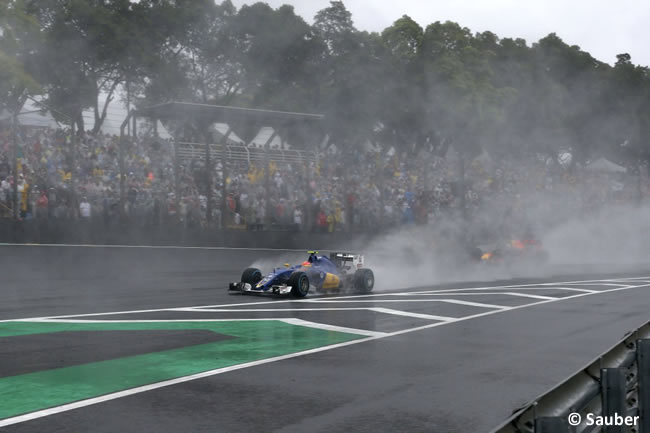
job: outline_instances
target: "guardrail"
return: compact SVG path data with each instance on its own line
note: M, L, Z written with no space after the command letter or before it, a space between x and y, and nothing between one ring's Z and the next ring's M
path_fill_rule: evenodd
M291 163L315 161L317 157L316 153L311 151L290 149L292 150L270 149L268 157L270 161ZM241 145L226 145L226 159L232 160L261 161L266 161L266 157L265 150L260 148ZM200 159L205 157L205 143L183 142L177 142L179 159L183 160ZM210 144L210 157L214 160L221 158L222 144Z
M650 433L650 322L630 333L610 350L583 369L550 391L523 407L492 433Z

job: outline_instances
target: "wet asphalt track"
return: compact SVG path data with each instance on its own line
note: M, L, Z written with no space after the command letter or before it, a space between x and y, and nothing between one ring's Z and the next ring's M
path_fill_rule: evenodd
M649 320L650 288L644 279L620 281L625 278L650 276L650 268L593 272L528 280L445 284L433 287L386 291L394 294L363 298L311 298L312 302L289 302L257 297L229 296L223 288L229 280L237 280L242 268L259 259L273 260L277 253L240 250L170 250L37 247L0 247L2 274L0 320L153 309L162 311L83 317L110 320L122 319L297 318L311 322L380 333L379 338L173 385L3 427L1 432L431 432L442 433L487 432L504 420L512 411L562 381L611 346L626 333ZM0 378L15 373L20 354L29 342L13 343L6 339L0 347ZM68 356L79 362L87 359L88 346L71 344ZM613 279L603 284L598 282L541 286L537 283L593 280ZM251 305L166 311L170 308L255 303ZM52 360L32 360L31 370L52 368ZM122 356L138 348L124 347L104 356ZM457 290L488 286L496 288L483 290ZM459 321L452 320L485 313L489 314ZM411 328L436 325L410 333ZM449 293L421 293L451 289ZM115 338L107 338L108 345L117 344ZM167 335L163 339L190 338ZM625 284L639 287L620 290ZM1 405L12 396L4 394ZM125 340L120 345L134 345Z

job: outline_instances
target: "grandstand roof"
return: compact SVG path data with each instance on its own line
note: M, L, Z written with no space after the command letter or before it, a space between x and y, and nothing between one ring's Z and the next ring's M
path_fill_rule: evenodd
M263 127L271 127L284 141L300 147L310 147L319 143L324 134L321 128L321 121L325 117L319 114L300 113L226 106L181 102L169 102L143 108L135 111L133 116L164 120L196 121L205 126L212 124L224 123L245 143L250 143L256 138Z
M268 121L270 123L264 126L286 125L323 120L324 116L320 114L299 113L260 109L192 103L182 102L168 102L147 107L137 110L135 115L141 117L148 117L160 119L183 118L189 117L194 119L201 118L207 121L228 123L246 120L254 120L260 122Z

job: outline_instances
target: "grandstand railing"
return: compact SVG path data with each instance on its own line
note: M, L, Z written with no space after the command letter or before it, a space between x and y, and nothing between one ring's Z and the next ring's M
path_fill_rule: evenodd
M294 150L270 149L268 152L268 159L275 162L296 163L303 163L317 160L317 155L314 151L300 150ZM266 161L266 151L261 148L230 144L226 146L226 159L252 162L255 161ZM181 142L177 142L179 159L184 160L205 159L205 143ZM214 160L219 160L222 156L223 144L209 144L210 157Z

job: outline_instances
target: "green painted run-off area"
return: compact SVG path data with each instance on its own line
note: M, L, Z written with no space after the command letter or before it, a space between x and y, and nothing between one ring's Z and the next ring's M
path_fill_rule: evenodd
M0 322L0 345L3 337L72 331L185 330L195 329L208 330L233 337L227 340L132 356L0 378L0 420L19 415L145 385L239 364L270 358L361 338L364 336L289 324L281 321L262 321L166 322L116 322L88 323L17 322Z

